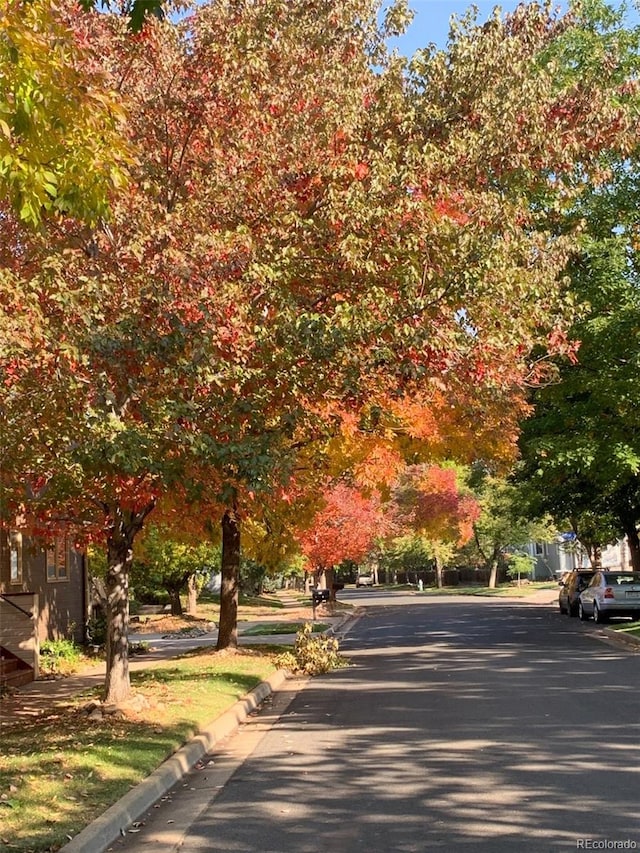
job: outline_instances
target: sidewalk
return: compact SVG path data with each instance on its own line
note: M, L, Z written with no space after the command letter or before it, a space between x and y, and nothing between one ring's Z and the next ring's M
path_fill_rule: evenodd
M202 729L146 778L80 832L62 849L67 853L102 853L159 799L167 794L199 760L215 746L234 733L270 694L280 689L291 676L282 669L260 684ZM0 700L0 732L5 721L38 717L78 699L86 691L102 687L105 679L105 663L101 661L71 677L53 680L39 680L19 688L15 694ZM170 660L198 646L214 646L217 640L217 629L197 637L185 637L156 634L131 635L130 639L143 639L151 646L147 653L134 656L129 663L131 671L148 669L165 665ZM253 626L272 623L277 620L268 618L257 622L242 622L238 624L238 647L263 643L294 645L296 634L245 635ZM334 616L319 614L317 621L330 624L326 634L335 633L357 613L352 611ZM301 621L286 618L289 614L280 611L278 622ZM299 678L293 682L299 690L303 681ZM291 606L301 607L296 599Z
M67 704L84 693L104 685L106 670L104 661L96 661L95 665L85 667L74 675L57 679L40 679L18 688L13 694L0 699L0 729L11 720L33 718ZM173 659L195 648L216 645L218 629L199 636L182 637L178 634L166 635L156 633L130 634L130 642L144 641L150 645L149 651L130 657L129 668L131 672L162 666L169 660ZM285 604L285 611L279 611L278 618L238 623L238 647L261 644L294 645L296 633L260 635L245 635L253 628L275 621L281 622L292 621L285 617L288 606L299 608L299 602L292 599L291 605ZM330 624L327 634L335 632L350 615L327 616L318 614L317 621Z
M525 603L555 605L557 608L558 600L558 588L551 588L549 589L542 589L518 599Z

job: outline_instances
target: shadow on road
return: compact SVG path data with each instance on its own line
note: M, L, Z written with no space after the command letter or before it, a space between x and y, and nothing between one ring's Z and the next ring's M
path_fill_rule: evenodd
M552 851L576 848L580 839L630 840L640 845L638 786L640 779L640 702L637 691L639 656L595 642L581 624L542 607L486 602L482 605L441 603L417 607L377 608L343 644L352 666L311 682L216 799L215 804L195 825L181 853L218 849L230 853L260 850L277 853L448 851Z

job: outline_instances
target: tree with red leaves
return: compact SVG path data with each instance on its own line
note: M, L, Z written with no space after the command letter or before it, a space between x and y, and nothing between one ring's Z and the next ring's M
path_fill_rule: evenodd
M326 587L332 591L334 568L344 561L360 562L371 550L376 538L382 535L384 527L384 516L378 496L365 496L358 489L343 483L338 483L323 493L321 508L314 517L311 525L299 535L300 547L312 572L321 576Z

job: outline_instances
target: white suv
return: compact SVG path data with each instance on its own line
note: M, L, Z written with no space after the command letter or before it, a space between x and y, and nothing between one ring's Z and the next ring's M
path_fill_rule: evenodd
M374 582L373 574L369 573L365 573L363 574L358 574L356 581L356 587L367 586L373 586Z

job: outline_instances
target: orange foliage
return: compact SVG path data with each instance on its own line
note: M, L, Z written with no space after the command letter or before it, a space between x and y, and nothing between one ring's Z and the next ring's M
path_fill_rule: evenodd
M481 513L479 505L472 496L461 491L455 469L429 465L409 466L399 482L394 493L396 516L402 518L404 523L431 539L456 542L459 546L468 541L473 535L473 525Z

